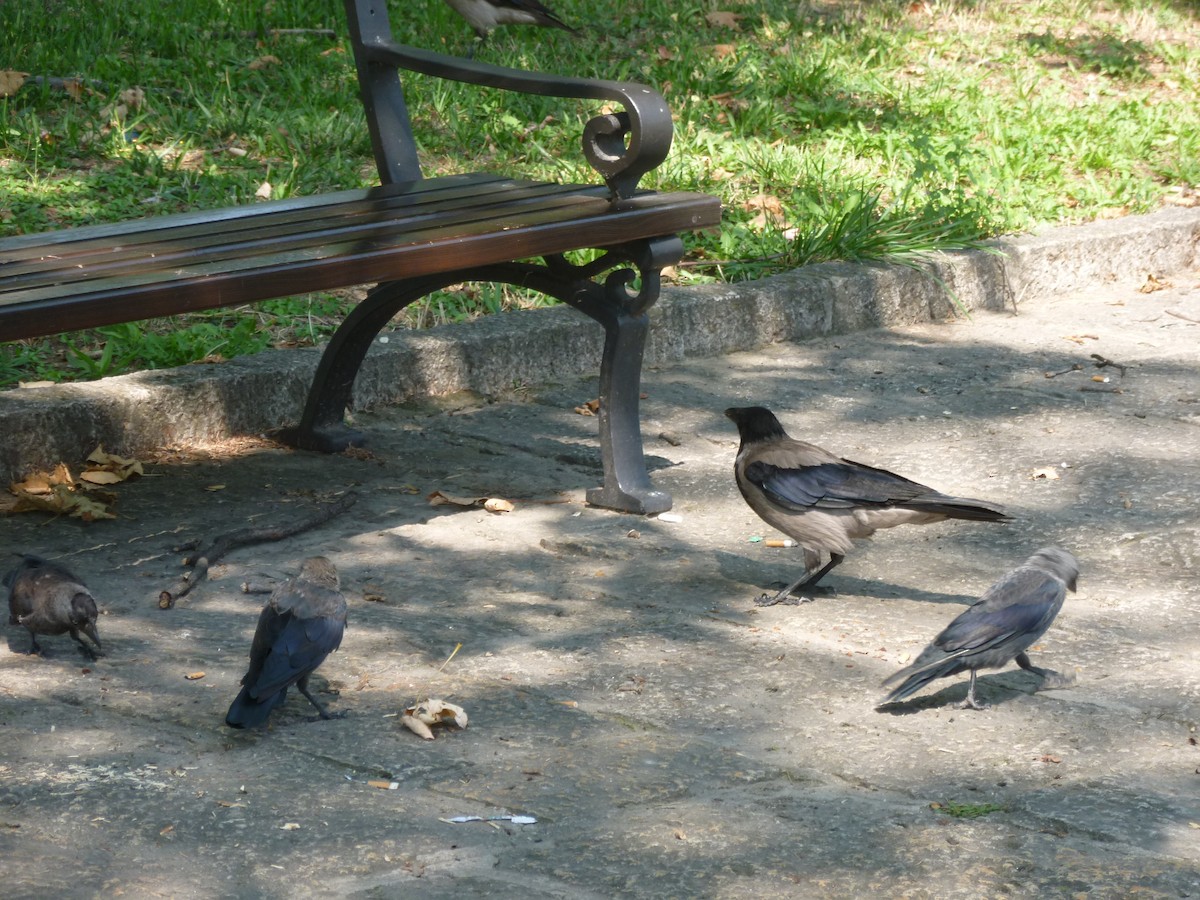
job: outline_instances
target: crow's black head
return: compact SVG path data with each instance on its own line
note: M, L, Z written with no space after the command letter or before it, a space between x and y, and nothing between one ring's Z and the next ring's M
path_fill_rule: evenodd
M733 407L725 410L725 415L735 423L743 443L787 436L785 430L776 417L769 409L759 406L752 407Z

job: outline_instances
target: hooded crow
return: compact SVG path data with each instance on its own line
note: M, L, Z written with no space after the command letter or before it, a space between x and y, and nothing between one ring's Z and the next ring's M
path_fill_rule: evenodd
M295 685L318 711L320 719L332 718L308 690L308 678L341 643L347 617L347 604L339 588L339 578L334 566L325 556L305 559L299 574L276 589L260 614L251 648L249 669L241 682L243 686L227 712L226 724L235 728L252 727L266 722L271 711L284 702L289 687Z
M764 407L730 408L724 412L737 426L741 441L735 464L735 479L746 502L766 523L794 539L803 548L806 574L773 596L764 594L757 600L758 605L793 604L812 599L792 593L810 589L842 561L853 546L853 540L871 537L876 530L907 524L926 524L949 518L994 522L1010 519L999 506L983 501L949 496L888 471L843 459L817 446L790 438L774 414ZM822 554L829 554L829 562L818 570Z
M976 674L978 669L1000 668L1014 659L1020 667L1055 683L1067 680L1055 672L1032 665L1025 651L1044 634L1062 607L1067 591L1076 591L1078 564L1073 554L1058 548L1043 548L988 589L981 599L962 612L927 646L913 663L886 680L883 686L897 685L879 705L904 699L934 680L970 670L970 679L967 696L961 707L982 710L988 707L975 698Z
M465 19L478 35L479 43L483 43L497 26L505 24L526 24L557 28L578 36L578 31L565 23L538 0L446 0L449 6ZM472 46L472 56L476 46Z
M58 635L67 632L79 645L82 653L94 660L101 645L96 628L98 612L93 595L72 573L62 566L27 553L19 566L4 577L3 584L9 588L10 624L23 626L29 631L31 638L30 654L40 654L42 651L36 635ZM81 636L81 631L96 645L94 650Z

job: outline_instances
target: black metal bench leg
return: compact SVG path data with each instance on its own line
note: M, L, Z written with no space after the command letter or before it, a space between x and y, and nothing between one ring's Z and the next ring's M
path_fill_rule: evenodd
M354 382L362 363L376 336L403 307L429 293L452 283L454 279L440 276L379 285L348 315L331 339L317 368L299 425L280 432L281 440L298 448L330 453L340 452L351 446L362 446L366 436L344 423L345 410L351 403Z
M281 439L299 448L334 453L364 443L364 435L344 424L344 414L351 401L354 381L373 340L399 310L428 293L461 281L503 282L535 289L568 303L605 327L605 339L600 375L599 435L604 475L604 484L587 492L588 503L642 515L670 510L671 497L651 485L644 458L639 414L642 359L649 328L647 311L659 295L661 267L676 262L683 252L678 238L663 238L612 251L611 257L585 266L573 266L560 257L549 257L545 266L522 263L497 264L454 273L379 285L348 315L331 340L318 366L299 426L281 432ZM619 261L632 261L638 272L626 267L610 274L601 285L590 279L599 272L610 268ZM627 285L640 275L642 284L637 292L627 291Z
M635 316L620 313L605 323L606 337L600 372L599 438L601 443L604 477L603 486L588 490L586 497L589 504L642 514L652 514L670 510L672 503L670 495L653 487L646 468L640 425L640 377L644 349L649 327L649 318L645 313Z

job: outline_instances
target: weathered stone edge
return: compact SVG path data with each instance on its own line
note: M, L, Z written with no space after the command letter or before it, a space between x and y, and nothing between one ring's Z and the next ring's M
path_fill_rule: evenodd
M915 323L952 315L957 309L999 309L1108 282L1138 280L1195 266L1200 262L1200 209L1167 209L1152 214L1051 230L1044 234L995 242L999 254L976 251L941 255L930 274L897 265L820 264L752 282L667 289L654 311L646 365L868 328ZM232 435L263 432L296 421L319 356L319 350L270 351L218 365L197 365L109 378L96 382L0 392L0 484L60 462L77 463L99 444L116 453L136 454L171 444L219 440ZM355 406L362 408L467 390L485 394L501 392L521 383L548 383L597 372L603 336L597 325L568 307L510 313L423 332L394 332L368 356L355 387Z

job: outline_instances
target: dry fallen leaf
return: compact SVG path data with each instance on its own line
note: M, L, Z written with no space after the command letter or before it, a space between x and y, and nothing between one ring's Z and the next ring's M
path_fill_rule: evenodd
M0 70L0 97L8 97L14 95L25 83L28 73L12 70Z
M402 724L426 740L434 740L434 735L430 727L438 724L454 725L465 730L468 724L468 716L462 707L436 699L430 698L423 702L405 709L401 718Z
M782 202L775 196L760 193L742 204L744 210L758 212L750 221L750 227L759 230L769 226L782 227L785 223L785 216Z
M123 481L134 476L144 475L142 463L136 459L123 457L104 451L103 446L99 445L87 458L89 469L82 474L80 478L97 483L117 483L110 480L97 480L96 473L102 472L109 473L116 476L116 481Z
M73 99L77 101L81 100L84 95L84 85L81 79L76 78L74 79L64 79L62 83L62 88L65 93Z
M706 20L711 27L723 27L730 28L735 30L739 29L739 20L744 17L740 14L727 11L713 11L705 15Z
M52 472L36 472L26 477L23 481L12 483L9 489L16 499L7 505L5 513L16 513L30 511L41 511L69 515L87 521L104 518L116 518L107 507L116 500L116 496L106 492L96 492L89 496L77 490L78 484L65 465L60 463Z
M423 722L410 715L403 715L401 718L401 724L421 737L426 740L435 740L434 736L430 728Z
M125 479L122 476L114 472L103 470L86 470L80 474L80 479L93 484L108 485L119 483Z
M278 57L271 55L265 55L254 60L248 64L247 68L252 71L264 69L274 65L278 65L282 62Z
M203 679L206 674L204 671L199 671L195 672L189 673L184 676L186 680L196 680Z
M300 827L299 823L292 822L288 822L281 826L282 830L298 830Z
M1147 294L1171 288L1173 286L1171 282L1164 279L1160 279L1152 273L1148 273L1145 281L1138 289L1139 293Z
M270 200L272 195L272 185L267 181L263 181L255 192L255 197L260 200Z
M1057 756L1049 754L1045 754L1038 758L1040 762L1055 764L1061 763L1061 758Z
M1055 480L1060 477L1057 469L1053 467L1040 467L1033 470L1030 477L1035 480Z
M512 512L515 506L510 501L500 498L488 498L484 503L484 509L490 512Z

